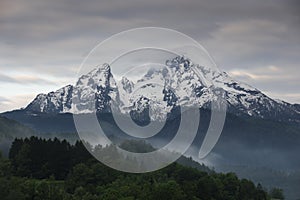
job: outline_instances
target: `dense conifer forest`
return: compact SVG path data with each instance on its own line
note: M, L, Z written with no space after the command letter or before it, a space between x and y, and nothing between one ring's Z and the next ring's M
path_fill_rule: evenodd
M224 174L220 173L216 173L203 165L199 164L188 158L181 158L178 163L174 163L160 170L154 172L142 174L133 174L116 171L102 164L91 156L84 146L82 142L77 142L73 145L64 140L52 139L42 139L35 137L23 139L15 139L9 152L9 158L0 157L0 196L2 200L25 200L29 199L40 200L92 200L96 199L111 200L132 200L136 199L151 200L186 200L234 200L238 199L243 200L258 200L271 199L271 196L278 199L283 199L282 191L276 188L268 193L260 184L256 185L251 181L244 179L240 180L235 174L231 173ZM141 149L140 144L132 143L132 145L136 145L135 149ZM103 152L112 146L107 146L102 148ZM126 142L125 146L130 146L130 142Z

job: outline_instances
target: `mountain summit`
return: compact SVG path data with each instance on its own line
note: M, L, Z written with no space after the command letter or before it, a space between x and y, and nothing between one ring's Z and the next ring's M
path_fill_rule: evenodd
M163 118L176 106L192 106L208 108L209 103L215 98L214 91L221 90L224 92L226 101L228 105L228 112L238 115L251 116L267 119L296 122L300 122L300 106L272 99L257 89L246 84L237 81L232 78L225 72L219 72L206 67L193 64L189 59L179 56L166 61L165 67L159 69L155 68L150 68L144 76L137 80L130 80L130 77L122 77L120 81L115 80L109 65L105 64L96 68L87 74L80 77L74 86L68 85L56 91L45 94L39 94L25 109L25 111L37 113L72 113L111 112L111 105L115 106L122 113L133 113L143 116L145 112L149 113L152 120ZM200 74L200 76L194 72L195 67ZM212 83L213 87L205 83L207 82Z

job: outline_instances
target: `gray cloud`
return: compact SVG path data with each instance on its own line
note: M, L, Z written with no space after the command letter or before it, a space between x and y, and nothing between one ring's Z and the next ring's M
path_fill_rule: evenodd
M285 71L282 80L278 80L274 74L268 79L255 80L248 77L237 77L266 91L272 91L276 93L298 93L297 83L300 79L294 76L299 70L300 39L299 34L300 21L299 0L267 0L263 1L257 0L250 1L230 0L225 1L211 0L168 0L164 1L156 0L147 1L133 0L113 0L107 1L91 0L87 1L73 0L54 0L50 1L42 0L1 0L0 5L0 65L1 70L0 81L10 83L16 81L13 77L2 76L12 71L21 78L24 71L36 74L44 80L22 80L28 83L40 83L51 85L53 81L61 84L70 81L75 82L77 70L82 60L93 47L101 41L111 35L127 29L144 26L157 26L175 29L187 34L202 43L212 55L221 68L226 71L232 71L238 69L245 72L250 72L256 75L262 72L254 72L250 69L264 68L275 66ZM47 75L58 78L47 83ZM284 100L295 101L287 95ZM33 88L31 93L40 93ZM278 88L273 85L281 83Z
M12 78L8 76L1 74L0 75L0 81L3 82L15 82L15 79Z
M8 83L23 84L36 84L41 85L39 84L46 85L58 85L55 82L45 79L34 76L26 75L14 76L9 76L2 74L0 74L0 82Z

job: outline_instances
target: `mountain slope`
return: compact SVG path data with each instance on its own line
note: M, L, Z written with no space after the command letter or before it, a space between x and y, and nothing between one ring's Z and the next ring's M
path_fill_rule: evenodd
M17 137L17 138L26 137L30 136L34 134L34 131L31 129L23 125L16 121L3 117L0 116L0 142L3 140L12 140Z

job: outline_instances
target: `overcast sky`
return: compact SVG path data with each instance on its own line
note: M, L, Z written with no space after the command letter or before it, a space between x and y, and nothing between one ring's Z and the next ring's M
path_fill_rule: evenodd
M88 1L76 0L0 0L0 112L18 108L26 106L38 93L46 93L57 89L65 85L76 81L76 73L81 62L91 49L101 41L114 34L132 28L148 26L156 26L174 29L184 33L195 39L205 47L215 60L221 70L226 71L232 76L261 90L271 97L281 99L293 103L300 103L300 92L299 88L300 76L300 1L294 0L253 0L249 1L233 0L220 1L214 0L164 0L112 0L106 1L92 0Z

